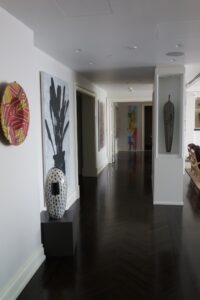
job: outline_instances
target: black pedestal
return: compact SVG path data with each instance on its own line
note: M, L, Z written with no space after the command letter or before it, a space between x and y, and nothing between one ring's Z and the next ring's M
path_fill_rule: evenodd
M70 210L66 211L62 219L56 220L50 219L47 211L41 211L41 229L42 241L44 248L45 256L50 257L73 256L74 254L77 241L77 229L78 225L77 208Z

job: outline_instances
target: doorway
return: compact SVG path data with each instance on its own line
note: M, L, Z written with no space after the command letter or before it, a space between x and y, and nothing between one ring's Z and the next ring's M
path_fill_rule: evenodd
M96 177L96 145L95 122L95 96L85 93L77 89L76 95L77 107L77 132L78 154L78 164L79 180L82 176L85 177Z
M152 105L145 105L144 108L144 150L152 150Z

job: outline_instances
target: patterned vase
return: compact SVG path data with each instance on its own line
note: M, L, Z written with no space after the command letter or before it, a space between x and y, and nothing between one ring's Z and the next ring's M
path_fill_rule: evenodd
M63 216L65 212L67 196L67 188L66 179L64 174L60 169L56 168L53 168L48 171L45 187L45 197L47 208L50 218L55 219L61 219Z

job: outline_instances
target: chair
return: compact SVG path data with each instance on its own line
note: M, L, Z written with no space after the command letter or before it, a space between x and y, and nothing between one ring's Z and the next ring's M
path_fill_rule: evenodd
M191 164L191 171L198 180L200 180L200 147L196 145L192 144L189 144L188 147L188 151L189 155L188 158Z

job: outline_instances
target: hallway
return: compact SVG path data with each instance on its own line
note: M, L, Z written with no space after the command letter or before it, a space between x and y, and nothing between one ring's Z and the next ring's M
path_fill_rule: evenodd
M117 158L116 163L105 168L99 176L97 180L89 178L82 178L80 204L80 228L77 251L73 262L68 259L58 259L46 261L41 267L17 300L47 299L86 300L136 300L149 299L184 300L188 299L197 300L200 296L200 216L200 204L198 195L186 174L185 177L184 208L177 206L152 206L151 173L151 152L139 152L135 153L121 152Z

